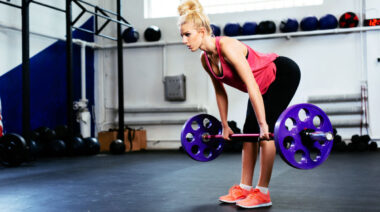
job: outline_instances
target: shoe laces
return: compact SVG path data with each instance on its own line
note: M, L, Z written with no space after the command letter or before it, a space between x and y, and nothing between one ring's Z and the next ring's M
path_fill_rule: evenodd
M262 192L258 189L256 187L255 189L251 191L247 197L247 198L252 199L262 199L261 195L258 194Z
M234 185L234 186L230 188L229 193L233 195L241 195L243 191L243 189L238 185Z

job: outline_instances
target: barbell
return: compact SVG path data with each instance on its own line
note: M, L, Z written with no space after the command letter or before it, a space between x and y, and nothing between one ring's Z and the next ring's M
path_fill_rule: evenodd
M274 133L270 135L275 139L276 148L283 160L292 167L300 169L311 169L323 163L328 157L333 145L333 128L329 119L322 109L312 104L305 103L294 105L289 107L280 115L275 124ZM218 157L222 152L226 141L222 137L222 124L214 117L207 114L199 114L188 119L183 126L181 133L181 143L184 150L192 159L203 162L211 161ZM250 141L259 139L259 134L232 134L230 143L239 140Z

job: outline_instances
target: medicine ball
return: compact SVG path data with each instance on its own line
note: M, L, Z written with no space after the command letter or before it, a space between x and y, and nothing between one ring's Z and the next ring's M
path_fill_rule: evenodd
M257 31L258 34L271 34L276 32L276 24L272 21L263 21L259 23Z
M56 138L56 132L53 130L47 127L40 127L34 130L37 132L38 136L38 137L39 138L35 139L43 142L47 142L52 140Z
M110 152L113 154L121 154L125 152L126 147L122 140L118 139L113 141L112 141L110 145Z
M124 30L122 35L124 42L129 43L137 42L139 38L139 34L137 30L135 28L131 27L128 28Z
M301 25L300 23L301 30L306 31L310 31L317 30L318 28L319 22L318 24L318 19L314 16L310 16L306 17L301 20Z
M241 26L237 23L227 23L224 28L224 34L227 36L237 36L241 34Z
M84 148L85 148L83 139L80 137L75 136L75 137L70 137L66 143L67 147L67 151L69 155L74 155L72 156L78 155L82 155L84 152Z
M242 35L252 35L256 34L257 28L257 23L255 22L248 22L244 23L244 24L242 28Z
M338 24L338 20L337 19L334 15L328 14L324 16L319 19L319 28L322 30L330 29L334 29L337 28Z
M295 19L287 18L289 19L286 19L282 21L281 22L280 27L280 31L285 33L288 32L296 32L298 30L299 24L297 20Z
M359 18L358 17L355 13L351 12L346 12L341 16L339 20L339 24L340 28L350 28L357 27L359 22Z
M145 30L144 35L145 40L150 42L155 41L156 41L160 40L161 36L161 32L159 27L157 26L153 26L153 25L149 27Z
M93 137L89 137L84 139L85 150L85 154L90 155L95 155L99 153L100 149L100 145L98 139Z
M221 34L221 30L219 26L213 24L209 25L211 26L212 32L214 36L220 36Z
M68 137L70 133L69 132L68 126L66 125L60 125L55 128L56 136L57 139L64 140L64 141L67 140Z
M66 143L64 141L57 139L53 139L55 140L51 140L48 145L48 154L51 156L56 156L54 157L61 156L65 155L66 151Z

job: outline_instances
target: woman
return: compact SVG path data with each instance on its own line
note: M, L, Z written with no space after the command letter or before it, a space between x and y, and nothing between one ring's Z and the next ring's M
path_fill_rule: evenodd
M217 103L223 128L223 136L227 141L233 132L229 127L227 123L228 99L223 83L227 84L243 92L247 92L249 96L246 118L243 131L247 133L255 133L260 132L260 142L244 142L242 152L242 169L240 185L235 185L231 187L228 194L220 197L220 201L226 203L235 203L242 208L252 208L268 206L272 205L268 188L276 152L274 141L270 136L269 132L273 132L275 123L280 114L285 110L295 93L300 79L300 72L297 64L288 58L279 56L275 53L267 54L259 53L240 41L227 37L213 37L208 17L204 14L202 5L196 0L186 0L177 8L180 15L179 24L183 43L193 52L199 49L203 51L201 62L205 70L209 75L213 83L215 90ZM256 187L252 188L253 173L259 148L260 146L260 168L259 179Z

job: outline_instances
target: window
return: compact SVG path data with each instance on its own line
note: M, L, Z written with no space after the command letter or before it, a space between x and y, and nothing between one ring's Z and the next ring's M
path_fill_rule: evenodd
M323 4L323 0L204 0L200 0L201 4L203 5L204 9L207 14L212 14L234 12L238 12L258 10L264 10L282 8L286 8L308 6L319 5ZM145 9L144 14L145 18L154 18L171 17L178 16L177 8L181 1L179 0L144 0L144 5Z

